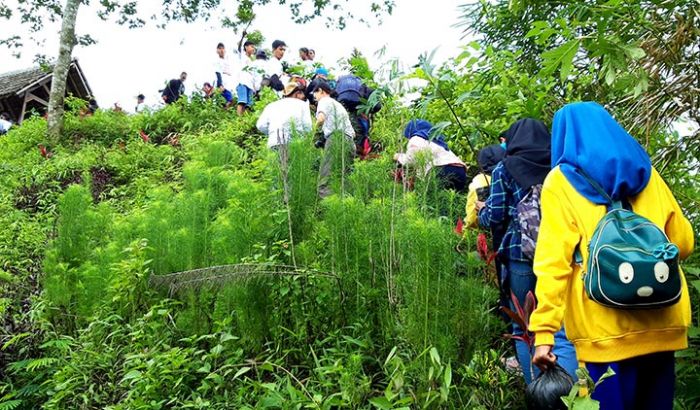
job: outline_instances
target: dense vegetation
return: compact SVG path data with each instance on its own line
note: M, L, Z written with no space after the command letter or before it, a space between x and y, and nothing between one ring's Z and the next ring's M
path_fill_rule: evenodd
M646 147L692 221L696 234L700 231L698 156L698 134L683 138L673 128L674 110L654 127L640 128L623 103L629 94L657 91L626 86L627 80L578 69L557 75L564 65L548 66L546 42L496 48L497 33L523 27L503 23L529 16L527 2L495 2L472 10L468 17L489 26L480 27L483 38L442 67L433 67L427 57L415 71L403 75L429 80L422 99L409 108L398 104L400 97L383 88L384 106L373 126L373 139L381 142L385 151L370 161L356 161L347 177L335 169L332 185L336 194L320 202L316 193L319 157L310 136L297 136L286 164L264 146L265 137L254 131L255 115L239 118L210 101L197 98L136 116L101 110L89 118L79 115L81 101L72 101L61 143L47 146L44 119L33 118L0 139L0 317L0 409L323 408L523 408L520 377L504 371L499 359L508 349L500 335L507 329L494 312L497 301L490 268L475 255L476 242L472 232L463 238L453 233L454 223L464 213L463 197L437 190L432 181L417 180L412 191L394 181L391 155L403 145L402 127L410 118L426 117L442 126L454 151L473 164L473 147L494 143L499 132L516 119L529 115L549 122L554 111L567 101L592 98L607 104ZM694 321L690 349L678 353L677 408L690 409L700 405L700 260L697 253L684 266L692 292ZM349 62L369 81L379 81L357 55ZM254 108L257 114L273 97L266 92ZM618 57L645 58L635 51ZM559 8L563 20L571 8Z

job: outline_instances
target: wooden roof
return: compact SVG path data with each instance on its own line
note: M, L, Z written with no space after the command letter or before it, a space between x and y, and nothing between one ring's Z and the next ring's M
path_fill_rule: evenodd
M0 111L7 111L11 116L14 122L20 123L33 109L42 113L46 111L52 77L53 65L41 67L34 67L0 74ZM92 91L77 60L73 60L69 72L66 87L66 94L85 99L91 99Z

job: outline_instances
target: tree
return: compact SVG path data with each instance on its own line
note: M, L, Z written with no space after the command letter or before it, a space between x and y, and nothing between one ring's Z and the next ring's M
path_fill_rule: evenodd
M200 19L208 20L215 11L224 16L221 21L222 26L232 28L236 33L241 26L245 32L255 18L254 8L272 3L288 5L293 21L302 24L321 16L322 12L328 12L326 16L326 25L344 29L348 19L355 19L367 23L367 18L357 17L345 7L343 0L301 0L288 2L287 0L242 0L235 2L235 11L228 10L221 0L162 0L160 15L153 15L149 18L163 28L171 21L193 22ZM44 20L55 21L62 19L59 52L54 68L48 115L48 135L50 139L59 140L63 124L63 103L73 47L77 44L86 45L95 42L89 35L76 36L75 29L77 11L82 3L88 5L90 0L66 0L65 7L61 9L59 0L28 0L17 2L14 8L4 3L0 5L0 18L11 19L16 13L23 24L28 24L30 33L37 34L44 26ZM98 16L105 21L116 15L116 23L134 28L145 26L146 21L139 13L136 1L124 0L99 0ZM391 14L396 0L378 0L370 2L369 9L373 16L379 18L385 13ZM23 47L23 38L17 34L0 40L0 44L19 50Z
M63 13L62 25L60 35L60 44L58 57L54 67L49 100L48 133L49 137L57 140L61 133L63 125L64 105L64 98L66 90L66 82L71 63L71 57L75 42L75 27L77 15L81 0L67 0Z
M558 72L560 80L559 92L565 95L575 86L574 94L613 105L625 126L644 136L648 146L650 136L662 130L666 130L681 117L685 116L696 123L700 123L700 102L698 98L697 79L700 74L700 3L696 0L621 0L595 1L500 0L493 2L483 1L463 6L462 22L466 32L481 37L483 45L499 50L507 50L518 53L518 63L530 73L544 79ZM700 132L687 141L700 152Z

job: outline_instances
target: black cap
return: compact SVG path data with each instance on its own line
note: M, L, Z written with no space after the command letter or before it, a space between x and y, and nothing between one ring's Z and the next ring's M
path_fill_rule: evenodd
M255 56L256 56L256 59L261 60L267 60L268 58L266 52L263 50L258 50Z
M316 83L312 91L312 92L316 92L318 89L322 90L328 94L331 94L332 92L333 91L328 82L322 79L319 79Z
M137 97L137 99L145 99L145 96L143 94L139 94Z
M274 40L272 44L272 50L274 50L280 47L285 47L287 46L285 42L281 40Z

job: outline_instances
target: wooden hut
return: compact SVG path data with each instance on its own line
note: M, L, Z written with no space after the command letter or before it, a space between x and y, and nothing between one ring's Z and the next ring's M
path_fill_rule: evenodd
M0 74L0 112L6 112L10 115L12 122L19 124L34 111L42 115L48 110L48 104L53 73L53 66L36 67ZM70 95L89 101L92 97L92 91L77 60L73 60L68 75L66 87L66 96Z

